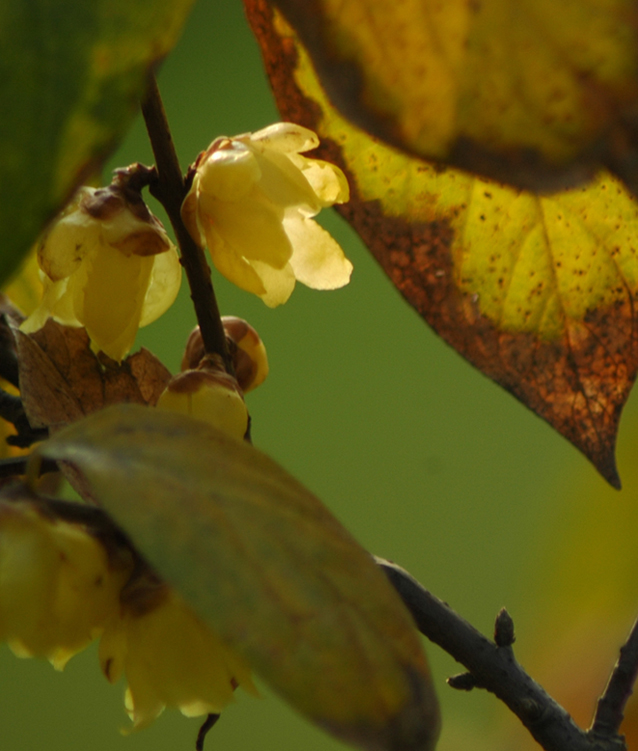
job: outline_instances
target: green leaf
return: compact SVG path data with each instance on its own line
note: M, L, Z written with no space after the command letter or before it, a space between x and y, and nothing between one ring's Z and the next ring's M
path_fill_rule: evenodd
M262 677L291 704L327 730L363 748L424 751L433 748L438 732L438 708L427 666L411 616L372 559L315 497L270 459L246 443L236 441L208 425L179 414L131 405L116 405L73 424L42 445L41 455L72 463L86 479L93 497L110 512L160 574L173 584L223 640L236 649Z
M634 0L615 0L611 2L532 0L446 0L352 0L336 3L329 0L274 0L307 47L329 97L346 117L374 135L414 155L443 162L521 187L534 190L563 189L588 178L602 166L609 166L635 190L638 186L638 174L635 167L636 107L638 100L638 12Z
M59 211L78 185L95 174L123 136L136 111L137 101L144 91L147 74L174 46L193 0L94 0L85 3L72 0L9 0L0 6L0 108L2 115L0 122L0 227L3 251L0 255L0 285L13 272L45 224Z
M526 404L581 450L612 485L619 486L614 454L620 414L638 371L638 340L635 335L638 294L638 261L635 238L638 233L638 205L619 181L604 171L588 186L545 197L517 190L454 169L438 167L389 147L344 119L326 97L306 52L293 30L264 0L244 0L283 116L317 131L322 141L316 155L342 166L351 186L351 202L337 209L352 224L403 296L446 341L478 368Z

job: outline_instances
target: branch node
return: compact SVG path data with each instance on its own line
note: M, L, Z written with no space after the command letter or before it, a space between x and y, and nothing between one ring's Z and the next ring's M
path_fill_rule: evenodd
M494 640L498 647L510 648L515 641L514 623L513 620L505 608L502 608L498 614L495 621Z

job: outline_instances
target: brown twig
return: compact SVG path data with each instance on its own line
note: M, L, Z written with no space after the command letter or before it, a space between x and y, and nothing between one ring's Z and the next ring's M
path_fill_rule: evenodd
M210 271L203 249L192 239L181 218L181 206L188 192L179 163L155 77L151 74L146 97L142 104L142 111L156 161L157 181L151 183L150 191L164 206L173 227L181 252L182 264L186 273L197 318L199 324L206 353L220 355L229 373L233 373L232 363L228 352L225 334L211 279Z
M437 644L464 666L470 672L454 676L449 682L452 687L464 690L481 687L495 694L523 723L537 742L547 751L622 751L626 748L623 739L617 735L619 710L622 719L622 708L635 676L635 668L631 678L623 668L624 678L609 680L619 685L612 693L625 697L622 702L612 698L611 705L616 709L610 724L600 733L580 729L568 713L533 680L516 661L511 645L513 638L513 625L510 618L501 612L497 618L496 633L502 647L485 637L444 603L422 587L410 574L398 566L383 559L375 558L377 562L410 610L421 633ZM636 660L637 638L632 631L631 646L623 651L619 664L626 653L626 662L635 667Z

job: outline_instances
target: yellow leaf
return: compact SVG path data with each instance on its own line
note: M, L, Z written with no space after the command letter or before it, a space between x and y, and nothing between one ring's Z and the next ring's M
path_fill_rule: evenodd
M176 587L202 618L293 706L326 729L365 749L432 750L438 733L438 708L427 666L411 616L372 559L314 496L265 455L208 425L181 414L132 405L116 405L77 422L42 445L41 455L69 462L83 474L94 496L114 517L160 574Z
M308 0L275 0L310 52L324 86L342 113L372 134L415 155L444 162L529 189L562 189L586 178L602 165L610 165L635 188L637 183L632 157L634 109L638 100L638 15L633 0L615 0L603 3L580 0L558 3L548 0L485 0L481 2L417 0L313 0L309 11Z
M635 305L638 294L638 262L635 239L638 228L638 205L617 179L602 171L590 185L543 197L451 169L439 167L389 147L344 119L326 97L306 51L290 26L262 0L244 0L261 47L282 115L316 131L322 140L317 155L341 166L351 186L351 202L338 209L359 233L395 285L429 324L467 359L541 416L586 454L610 483L620 485L613 452L620 413L638 370L638 341L635 336Z

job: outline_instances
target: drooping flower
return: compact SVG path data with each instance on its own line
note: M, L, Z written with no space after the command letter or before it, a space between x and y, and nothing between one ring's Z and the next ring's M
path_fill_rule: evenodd
M267 305L274 307L286 301L291 294L297 280L314 289L337 289L349 282L352 266L335 240L312 218L323 208L349 200L349 190L345 176L339 168L327 162L303 157L302 153L318 147L320 141L312 131L292 123L278 123L259 131L230 138L219 137L197 159L192 187L182 206L182 217L194 240L202 246L207 245L214 264L221 273L238 286L261 297Z
M100 543L79 526L46 518L30 504L2 502L0 506L0 640L6 640L13 651L21 657L36 656L48 658L57 669L62 669L70 657L82 650L101 633L118 606L121 589L130 576L132 565L128 559L119 560L115 567Z
M40 329L50 316L64 325L85 327L95 350L100 350L116 361L121 361L133 345L138 328L149 324L165 312L175 299L181 282L181 268L176 250L158 219L151 214L138 193L114 183L106 189L80 188L72 202L43 237L38 248L38 261L42 274L44 289L41 304L23 324L21 330L28 334Z
M218 713L234 699L234 690L239 684L252 695L258 695L250 675L250 670L241 657L219 640L215 633L205 625L174 591L162 584L151 596L149 607L143 607L144 599L124 597L120 612L107 627L99 645L99 659L104 674L112 684L124 675L127 681L125 700L126 709L136 729L149 725L166 707L178 707L184 715L191 717L212 713Z
M139 568L130 549L117 547L107 548L83 526L50 518L31 502L0 502L0 641L6 641L19 657L45 657L60 671L69 659L100 637L99 656L102 671L112 684L122 676L126 678L125 707L136 729L149 724L167 707L178 707L187 717L219 712L234 699L234 690L241 685L249 694L258 695L246 662L221 640L168 585L159 581L146 567Z

